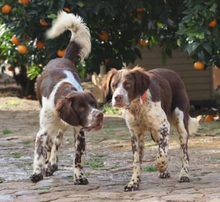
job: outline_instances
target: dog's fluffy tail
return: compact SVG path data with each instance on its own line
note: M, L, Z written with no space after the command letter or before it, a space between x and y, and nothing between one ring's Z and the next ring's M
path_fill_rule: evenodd
M189 117L188 127L189 131L189 134L195 134L197 131L199 127L199 124L195 118Z
M63 11L60 11L55 22L51 28L46 32L47 38L51 39L57 37L61 34L68 29L70 30L72 35L71 36L70 42L63 57L68 59L72 61L74 61L77 56L79 55L82 61L83 60L88 56L91 50L91 38L89 29L85 24L80 16L72 14L69 14Z

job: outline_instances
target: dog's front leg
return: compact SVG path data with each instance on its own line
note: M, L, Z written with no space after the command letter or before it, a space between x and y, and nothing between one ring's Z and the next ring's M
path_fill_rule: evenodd
M143 154L144 146L144 135L140 131L136 131L132 129L130 129L131 137L131 141L133 156L133 173L130 181L127 186L125 186L124 190L125 192L138 190L139 189L139 185L141 181L141 166Z
M36 137L35 144L34 160L33 167L33 173L30 178L32 182L36 182L35 183L43 179L43 176L45 172L45 167L44 169L46 157L47 156L47 152L45 147L48 135L46 130L42 129L41 128Z
M50 139L52 142L52 146L49 145L51 149L50 152L50 154L48 162L46 160L47 165L46 166L46 176L50 176L51 175L57 170L58 170L58 162L59 148L61 144L63 137L63 131L61 130L59 130L57 136L55 137L53 141Z
M159 139L158 146L159 146L158 151L158 153L156 161L156 166L158 169L160 173L159 172L159 177L162 178L166 178L170 177L170 173L168 171L168 159L167 155L168 151L168 145L170 129L170 125L168 121L165 118L164 121L160 124L158 129L157 130L158 135Z
M88 184L88 181L85 176L83 167L84 165L85 146L86 145L85 140L85 134L83 129L77 129L79 128L75 129L74 130L74 143L75 155L75 159L73 164L74 172L74 184L79 185L84 185Z

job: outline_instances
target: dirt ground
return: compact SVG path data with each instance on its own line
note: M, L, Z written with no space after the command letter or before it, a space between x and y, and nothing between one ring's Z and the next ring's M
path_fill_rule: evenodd
M85 164L85 169L87 177L89 181L89 185L74 185L72 164L74 156L73 149L73 137L69 130L65 135L60 152L59 169L54 175L43 180L36 184L30 182L29 177L32 172L32 166L35 136L38 130L39 107L37 101L24 100L13 97L2 97L0 100L0 151L0 202L14 201L19 202L55 202L90 201L94 202L111 201L145 201L149 202L194 201L202 202L204 201L215 202L220 201L220 122L203 123L198 133L190 137L189 144L190 168L191 182L187 183L178 183L178 177L181 166L179 144L177 135L171 133L169 151L169 165L171 174L171 178L167 179L159 179L155 170L155 160L157 149L157 145L151 140L150 136L146 135L145 140L145 154L143 162L143 169L141 186L139 191L127 193L122 192L124 187L131 177L132 165L132 156L129 132L122 117L114 115L105 115L104 128L97 132L91 132L87 133L87 144Z

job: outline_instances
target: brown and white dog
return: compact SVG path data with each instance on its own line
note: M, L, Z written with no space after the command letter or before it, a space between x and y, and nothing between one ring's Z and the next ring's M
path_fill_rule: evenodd
M85 141L85 131L88 131L92 129L98 130L102 127L103 117L103 113L97 109L97 103L92 94L88 92L84 92L81 86L79 77L73 63L73 62L79 54L82 60L88 55L91 49L90 33L87 27L83 22L81 18L72 14L68 14L64 12L60 12L55 23L47 33L48 38L53 38L58 36L66 30L69 29L72 33L71 39L63 58L59 58L52 60L47 64L43 73L39 78L37 82L37 96L41 106L40 117L40 129L36 136L33 169L33 173L30 178L32 182L37 182L43 179L44 175L48 176L53 174L58 168L58 152L63 136L64 131L69 127L73 128L75 153L74 168L74 184L87 184L88 182L84 174L83 165L84 165ZM56 130L59 133L53 139L52 135Z
M156 167L159 169L159 178L167 178L171 176L168 170L168 143L170 131L170 123L172 123L176 126L179 136L182 153L182 166L179 178L179 182L189 182L189 160L187 148L189 133L197 132L198 124L195 119L191 118L189 115L189 100L183 83L178 75L173 71L165 69L157 69L146 71L142 68L136 67L133 69L125 69L119 70L113 69L108 72L103 79L103 88L106 95L111 91L112 95L112 105L116 107L120 107L124 108L124 116L131 135L131 142L133 154L133 174L130 181L124 190L127 191L133 191L138 189L141 179L141 168L144 146L144 132L148 130L151 134L153 140L158 143L159 146L156 161Z

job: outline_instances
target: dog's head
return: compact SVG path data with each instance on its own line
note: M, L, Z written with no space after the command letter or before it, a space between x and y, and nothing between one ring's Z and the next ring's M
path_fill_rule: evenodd
M112 105L118 107L120 107L129 106L132 101L139 96L142 96L144 93L148 88L150 84L150 79L148 75L146 73L143 68L137 67L135 67L135 68L131 70L125 69L119 70L113 69L108 72L104 77L102 83L102 87L104 91L105 95L107 95L111 90L112 94Z
M99 110L97 108L97 103L95 99L91 93L89 92L83 92L73 91L68 95L64 97L60 98L56 104L56 110L59 117L67 123L73 126L81 126L88 131L92 129L98 130L101 129L103 121L103 113Z

